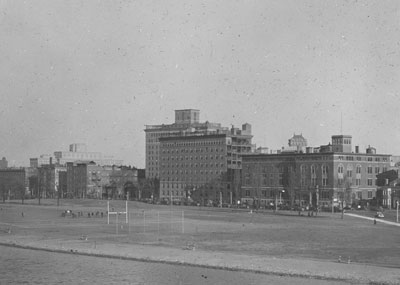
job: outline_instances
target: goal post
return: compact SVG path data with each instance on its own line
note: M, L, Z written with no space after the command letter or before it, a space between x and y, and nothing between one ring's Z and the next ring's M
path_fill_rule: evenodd
M125 210L124 212L114 211L110 212L110 202L108 199L107 204L107 224L110 224L110 215L117 215L117 216L121 214L125 214L125 221L127 225L129 221L128 220L128 198L126 201Z

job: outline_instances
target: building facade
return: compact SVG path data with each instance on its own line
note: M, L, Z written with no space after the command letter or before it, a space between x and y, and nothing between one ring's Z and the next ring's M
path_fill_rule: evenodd
M307 205L311 204L329 208L335 205L349 205L364 200L373 200L376 196L376 175L389 169L390 165L390 155L377 154L374 148L368 148L365 153L360 153L357 146L355 152L351 152L351 136L332 136L332 145L317 148L321 152L298 152L275 154L252 154L243 156L242 183L242 202L265 204L281 202L293 204Z
M45 154L41 155L37 158L30 158L30 167L37 168L42 166L43 165L48 165L52 164L55 160L54 161L54 156L48 154Z
M135 196L133 192L137 189L138 179L138 174L137 169L128 167L104 166L97 165L92 162L67 162L66 187L67 187L66 196L69 198L94 198L99 199L106 198L125 199L128 192L130 197L134 197Z
M185 109L183 110L175 110L175 122L171 124L151 125L146 125L145 134L145 156L146 178L160 178L160 143L159 138L168 137L180 136L186 133L201 132L205 133L222 129L227 130L227 128L221 128L221 124L208 122L200 123L200 111L195 109Z
M178 136L164 137L159 138L160 166L159 170L160 176L160 198L176 200L180 200L189 196L199 201L203 204L207 201L221 201L232 204L232 200L237 199L239 189L235 179L242 166L242 155L252 152L254 147L251 142L252 138L250 124L244 124L241 130L232 127L229 131L221 128L215 131L198 132L189 132Z
M38 182L37 180L38 186L38 192L36 196L40 196L42 198L61 198L62 189L60 192L60 173L66 172L66 166L51 164L41 165L41 166L37 168Z

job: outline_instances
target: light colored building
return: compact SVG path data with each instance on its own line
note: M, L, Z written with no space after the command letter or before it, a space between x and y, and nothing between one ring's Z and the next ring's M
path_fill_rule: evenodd
M49 154L43 154L36 158L30 158L30 167L34 167L35 168L39 167L43 165L48 165L52 164L55 160L54 156L53 156Z
M69 162L84 161L92 161L96 164L101 165L101 166L106 165L110 166L115 165L119 166L123 164L123 160L114 159L112 156L103 156L103 154L99 152L88 152L85 144L71 144L68 151L58 151L54 152L55 162L57 164L64 165Z
M390 167L390 155L376 154L376 149L369 147L365 153L360 153L357 146L353 153L352 148L351 136L332 136L332 145L320 146L320 152L311 152L305 153L301 152L274 154L250 154L242 156L242 201L251 203L255 202L261 205L277 202L278 197L286 202L295 203L304 205L311 204L329 208L333 205L340 205L342 202L347 205L365 200L370 201L376 197L376 174L387 171Z
M288 144L290 146L303 147L307 147L307 140L301 135L303 134L298 135L294 134L292 138L289 139Z

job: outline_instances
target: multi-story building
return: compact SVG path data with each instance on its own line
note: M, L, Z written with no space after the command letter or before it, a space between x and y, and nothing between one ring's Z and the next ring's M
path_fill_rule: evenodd
M301 204L317 204L324 207L330 207L338 203L351 204L363 200L372 200L376 195L376 175L389 169L390 165L390 155L377 154L374 148L368 147L365 153L360 153L358 146L352 152L352 137L343 135L332 136L332 144L315 148L307 148L307 152L283 152L279 154L250 154L242 156L242 201L250 203L256 202L262 204L274 203L282 201Z
M72 198L123 198L129 193L130 198L134 196L134 192L137 187L138 182L137 173L137 169L123 166L119 167L111 166L101 166L91 162L67 162L67 169L66 181L67 189L67 197Z
M119 166L123 164L123 161L115 159L111 156L105 156L99 152L88 152L85 144L71 144L69 147L69 151L58 151L54 152L55 163L60 165L64 165L69 162L84 161L92 161L96 164L101 165L105 165L110 166L115 165Z
M37 195L40 195L41 198L53 198L62 197L60 189L60 173L66 172L66 167L61 165L56 165L51 163L51 164L42 165L37 168L37 177L38 191Z
M47 154L43 154L36 158L30 158L30 167L37 168L42 166L43 165L49 165L53 163L54 161L54 156Z
M188 132L173 136L159 138L159 154L160 162L159 166L160 178L160 198L166 198L175 200L179 200L186 197L188 191L199 200L203 203L208 200L213 201L217 200L230 203L238 197L238 183L235 183L235 178L240 170L242 162L241 155L252 152L254 147L251 143L252 137L250 124L244 124L241 130L233 127L230 130L221 128L213 131L208 130L204 131L199 130L192 132Z
M227 131L227 128L221 128L221 124L208 122L200 123L200 111L193 109L186 109L182 110L175 110L175 122L171 124L151 125L146 125L145 134L145 154L146 178L160 178L160 143L159 139L163 137L170 137L179 136L185 133L198 131L199 132L209 132L223 129Z

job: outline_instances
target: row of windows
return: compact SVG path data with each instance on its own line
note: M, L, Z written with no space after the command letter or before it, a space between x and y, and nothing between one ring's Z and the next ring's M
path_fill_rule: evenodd
M182 147L188 146L192 146L190 147L197 146L202 146L221 145L226 143L223 141L196 141L194 142L183 142L165 143L162 145L165 147L171 147L184 146Z
M346 179L346 183L345 184L345 179L341 178L339 178L338 181L338 185L345 185L347 182L348 186L352 186L353 184L353 180L349 179ZM376 185L377 181L376 179L371 178L367 178L367 180L366 181L368 186L371 186ZM355 185L357 186L361 186L361 183L362 179L360 178L356 178L355 181Z
M171 191L169 190L163 190L162 193L163 196L167 196L165 195L170 196L168 195L177 196L183 196L185 195L184 191L174 190L176 191L172 190Z
M361 161L363 160L362 157L358 156L338 156L338 160L340 160L355 161L353 160ZM375 160L377 162L383 161L384 162L388 162L388 158L386 157L375 157L375 159L372 158L374 157L366 157L365 161L373 161Z
M332 139L332 144L334 145L347 144L351 144L351 139L349 138L335 138L337 139Z
M206 168L211 167L209 168L218 167L224 168L226 164L222 163L209 163L202 164L204 163L186 164L182 163L182 164L177 163L175 164L162 164L161 167L165 169L168 169L176 167L177 168L201 168L205 167Z
M165 175L181 174L193 175L191 174L198 175L196 174L203 175L210 175L217 174L215 175L221 174L225 171L221 170L183 170L177 171L179 170L173 171L174 170L170 171L169 170L167 171L163 171L160 173L164 176Z
M346 173L348 177L351 177L352 175L352 170L353 170L351 165L348 165L347 168ZM339 165L337 170L339 174L343 174L344 172L344 167L343 165ZM367 168L367 172L368 174L372 174L373 172L373 168L372 166L368 166ZM360 165L357 165L356 168L356 173L359 174L361 173L361 169L362 169ZM377 174L381 173L381 168L379 167L375 167L375 174ZM386 172L387 171L387 167L383 167L382 170L382 172Z
M167 157L162 157L161 160L163 161L167 161L172 160L170 161L178 160L176 161L183 160L206 160L221 159L225 159L225 156L223 155L210 155L208 156L185 156Z
M195 153L202 152L224 152L224 148L220 148L216 147L215 148L211 147L206 147L204 148L183 148L179 150L180 149L170 149L172 150L166 149L168 150L164 149L162 151L163 154L172 154L177 153L175 154L182 153L190 153L197 152Z

